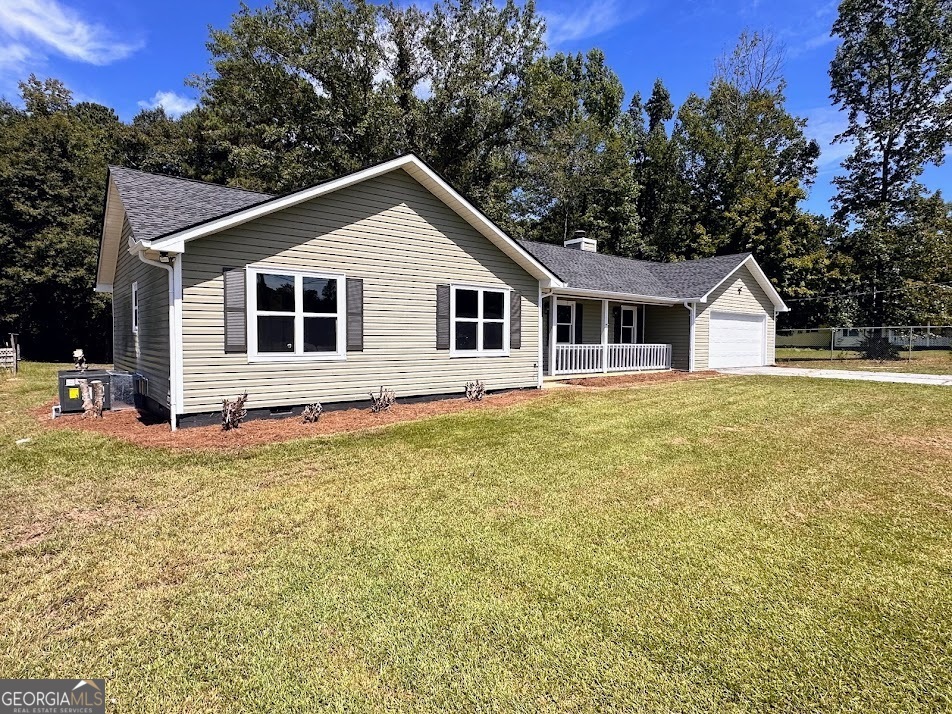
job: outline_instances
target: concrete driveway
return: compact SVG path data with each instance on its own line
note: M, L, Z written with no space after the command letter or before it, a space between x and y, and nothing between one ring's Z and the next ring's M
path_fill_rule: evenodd
M794 376L818 378L900 383L940 386L952 386L952 375L939 375L908 373L898 373L829 369L814 369L786 367L754 367L721 369L717 371L726 374L747 375L782 376Z

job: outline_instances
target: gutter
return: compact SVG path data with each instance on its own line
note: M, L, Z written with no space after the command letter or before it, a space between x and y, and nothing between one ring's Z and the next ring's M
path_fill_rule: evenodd
M689 348L689 372L695 372L695 332L696 310L696 303L687 301L682 304L690 311Z
M140 251L137 254L140 261L148 265L164 269L168 272L169 338L170 357L169 362L169 402L171 430L176 432L178 407L177 403L178 385L178 372L177 357L179 352L178 347L178 334L176 328L175 288L175 274L173 262L166 263L146 258L144 252ZM175 262L176 257L170 259Z

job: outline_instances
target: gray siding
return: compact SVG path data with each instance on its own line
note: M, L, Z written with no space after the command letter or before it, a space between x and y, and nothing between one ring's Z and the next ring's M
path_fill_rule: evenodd
M710 315L711 311L767 315L766 362L772 365L775 361L775 340L776 334L774 305L748 268L744 266L730 279L714 292L705 304L699 304L695 325L695 368L699 370L708 368L710 324Z
M519 267L472 227L401 170L189 243L183 258L183 414L219 410L222 398L248 391L250 408L364 399L382 385L395 389L398 397L462 392L466 380L482 379L490 389L532 387L538 384L539 334L538 281ZM250 363L246 355L223 353L223 267L237 267L254 263L340 273L364 281L364 352L348 352L345 361ZM506 357L451 357L449 352L436 350L436 285L457 282L511 287L522 302L522 347Z
M582 344L600 344L602 340L601 323L601 300L576 300L578 307L576 308L577 314L582 313Z
M168 272L163 269L145 264L127 251L127 241L131 231L128 222L125 222L117 258L117 267L113 284L113 362L117 369L137 372L148 378L148 396L160 405L169 406L169 367ZM132 334L132 283L138 281L139 313L138 335Z
M672 365L674 369L686 370L690 369L690 312L683 305L669 306L657 306L647 305L639 316L645 320L644 341L648 344L672 344Z

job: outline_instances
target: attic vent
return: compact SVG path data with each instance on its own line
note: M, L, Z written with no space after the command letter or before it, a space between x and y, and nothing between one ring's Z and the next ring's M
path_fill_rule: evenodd
M591 252L597 252L597 241L594 239L586 237L585 231L578 230L573 233L573 238L568 240L564 241L564 247L575 249Z

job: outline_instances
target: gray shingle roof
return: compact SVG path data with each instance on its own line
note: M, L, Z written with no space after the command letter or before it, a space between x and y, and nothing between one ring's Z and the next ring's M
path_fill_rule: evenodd
M673 263L643 261L585 251L546 243L520 240L519 244L570 287L582 290L622 293L679 300L699 298L715 287L748 257L749 253L728 255Z
M272 195L192 180L148 173L128 168L111 166L109 170L117 188L136 240L152 240L159 237L271 199Z

